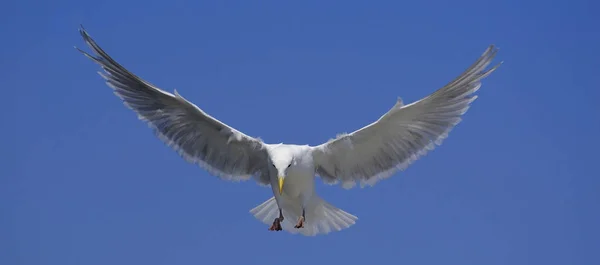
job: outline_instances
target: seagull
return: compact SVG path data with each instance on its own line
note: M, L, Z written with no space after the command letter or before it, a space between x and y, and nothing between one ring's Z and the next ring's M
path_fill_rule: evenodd
M281 231L308 236L322 235L348 228L356 223L357 217L328 203L315 192L315 184L317 176L326 184L339 184L347 190L359 183L361 187L372 186L377 182L405 169L416 160L442 143L452 128L456 126L477 96L473 95L481 86L481 81L499 67L503 62L487 69L499 49L491 44L474 63L455 79L426 97L406 105L399 97L393 107L374 122L349 134L341 134L318 146L287 144L269 144L243 133L211 116L183 97L175 90L171 93L162 90L132 73L111 58L90 36L81 25L79 32L94 55L74 47L104 70L98 73L125 105L137 113L139 119L146 122L156 135L188 162L196 164L214 176L228 181L244 181L252 179L262 186L271 187L274 196L249 211L253 216L268 226L270 231Z

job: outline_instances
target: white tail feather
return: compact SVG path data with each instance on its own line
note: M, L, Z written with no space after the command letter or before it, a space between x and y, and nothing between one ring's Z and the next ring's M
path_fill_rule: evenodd
M301 209L299 205L283 202L282 203L284 222L281 224L283 229L293 234L299 233L306 236L313 236L321 234L327 234L334 231L339 231L348 228L353 225L358 218L328 203L317 196L313 196L306 208L305 213L306 219L304 223L304 228L296 229L294 227L301 214ZM280 215L275 197L271 197L270 199L252 209L250 212L256 218L267 225L271 225L275 219Z

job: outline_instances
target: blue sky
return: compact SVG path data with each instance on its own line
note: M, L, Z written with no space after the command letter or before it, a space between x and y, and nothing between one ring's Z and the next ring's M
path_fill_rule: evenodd
M333 262L337 264L582 264L600 264L599 174L596 163L600 129L599 55L598 2L577 0L552 3L538 0L493 2L469 1L305 1L294 3L279 1L21 1L12 0L0 8L0 59L0 88L5 96L1 116L8 130L0 130L2 140L0 176L0 265L134 264L305 264ZM268 227L253 218L248 211L271 196L271 191L252 182L230 183L214 178L195 165L188 164L164 144L117 99L96 73L100 68L74 50L73 45L86 48L76 30L81 23L108 53L137 75L170 92L174 89L215 117L248 134L272 142L319 144L341 132L350 132L372 122L391 107L399 95L406 103L422 98L448 82L470 65L492 43L501 48L497 60L505 63L485 81L476 102L443 145L408 168L372 188L347 190L319 183L318 190L327 201L359 217L358 224L342 232L310 238L266 231Z

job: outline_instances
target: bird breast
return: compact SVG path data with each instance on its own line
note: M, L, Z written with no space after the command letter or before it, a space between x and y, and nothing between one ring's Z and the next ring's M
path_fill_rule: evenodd
M295 166L291 167L286 176L284 185L283 189L284 195L289 197L296 198L302 195L306 196L312 194L314 190L314 169L301 163L300 163Z

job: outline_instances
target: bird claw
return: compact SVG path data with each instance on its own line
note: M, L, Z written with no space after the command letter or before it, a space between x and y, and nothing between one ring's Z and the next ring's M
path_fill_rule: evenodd
M274 220L272 225L269 229L269 231L282 231L281 220L282 222L281 218L275 218L275 220Z
M295 227L296 229L303 228L304 226L304 217L301 216L298 221L298 222Z

